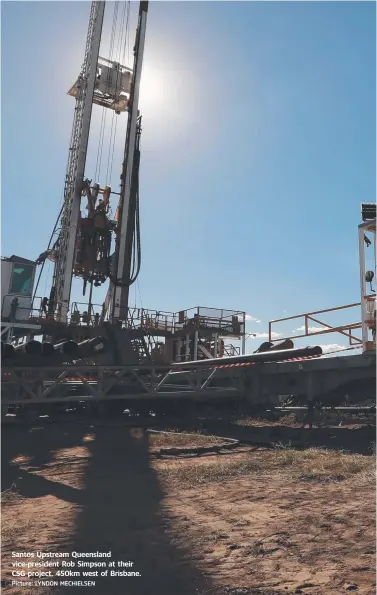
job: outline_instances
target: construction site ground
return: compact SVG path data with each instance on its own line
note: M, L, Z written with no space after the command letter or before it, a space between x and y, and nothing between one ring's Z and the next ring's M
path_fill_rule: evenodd
M198 455L179 454L157 457L160 448L201 447L222 443L216 436L151 433L145 430L85 423L77 424L57 423L27 427L4 427L2 435L2 591L8 595L48 595L52 594L129 595L338 595L354 592L360 595L376 594L375 561L375 456L326 448L295 448L279 445L270 447L242 444L232 449ZM139 572L140 576L103 578L59 577L58 581L95 580L95 586L11 586L12 552L39 552L110 552L115 570ZM133 561L133 567L118 567L118 561Z

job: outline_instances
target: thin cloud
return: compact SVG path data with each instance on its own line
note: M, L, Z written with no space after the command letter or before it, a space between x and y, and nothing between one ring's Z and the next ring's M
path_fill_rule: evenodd
M308 326L308 332L314 333L314 332L326 330L325 327L314 326L310 326L309 328ZM293 330L292 332L296 332L305 331L305 326L303 325Z
M260 323L261 321L261 320L254 317L248 314L245 315L245 320L251 322ZM241 315L239 318L242 319Z
M268 339L269 337L268 333L255 333L255 336L250 337L250 340L261 339ZM271 336L272 339L277 339L282 336L280 333L271 332Z
M326 353L334 351L338 351L347 349L347 347L343 345L337 344L329 344L325 345L320 345L320 346L322 349L323 353Z

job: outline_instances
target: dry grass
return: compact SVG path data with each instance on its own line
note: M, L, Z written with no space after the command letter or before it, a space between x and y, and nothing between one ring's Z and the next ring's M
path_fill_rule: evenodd
M316 410L314 413L314 425L328 427L338 426L340 422L344 427L349 426L356 426L375 425L375 418L372 414L367 414L344 412L339 412L327 410ZM282 415L274 419L249 417L239 419L234 422L236 425L250 427L279 427L281 426L295 428L301 428L307 412L302 410Z
M375 479L376 462L374 456L370 456L346 453L342 451L312 448L304 450L297 450L277 445L274 453L276 457L275 468L280 466L291 469L294 475L300 480L318 480L339 481L358 476L373 480Z
M207 447L220 444L224 442L224 439L213 436L204 435L199 432L193 432L189 434L183 433L176 433L172 432L148 432L150 445L152 448L179 447Z
M1 521L1 535L3 548L19 535L22 534L27 527L25 524L20 523L17 515L4 515L3 513ZM1 499L2 509L10 507L18 504L22 501L22 497L17 490L12 487L1 492Z
M190 462L186 461L183 466L177 461L167 464L159 464L158 471L162 478L169 483L175 483L180 482L189 488L199 484L215 483L238 477L254 474L277 475L283 474L288 478L298 481L305 481L328 482L341 481L353 478L361 482L375 482L375 457L314 448L303 450L298 450L277 446L274 450L262 452L253 451L235 460L225 459L218 457L201 461Z
M2 491L1 494L1 502L2 506L8 506L14 504L19 503L22 498L18 491L12 487L10 488Z
M299 422L295 413L291 413L280 417L276 420L263 418L257 418L253 417L240 419L236 421L236 425L252 427L266 427L275 426L300 427L302 422Z

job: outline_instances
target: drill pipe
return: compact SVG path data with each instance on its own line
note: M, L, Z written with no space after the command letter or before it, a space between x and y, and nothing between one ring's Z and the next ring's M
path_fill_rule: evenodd
M270 350L273 351L294 349L294 344L292 340L288 339L285 340L274 344L272 349Z
M43 342L42 345L42 356L50 357L51 356L55 353L54 346L51 342Z
M54 346L54 351L62 353L68 355L75 355L78 349L78 345L77 342L70 340L68 341L64 341L55 345Z
M179 362L171 364L172 368L181 370L203 368L214 368L225 365L256 362L254 363L276 362L293 358L304 358L310 356L322 355L322 348L319 346L312 347L289 349L278 351L269 351L260 353L244 355L193 361L187 362Z
M254 353L261 353L281 350L288 349L293 349L294 347L294 342L289 339L284 340L278 343L274 344L270 342L266 342L262 343L259 347Z
M14 357L15 355L15 351L14 346L8 343L1 341L1 354L3 358L7 358Z
M15 347L15 350L17 354L21 353L25 353L28 355L41 355L42 351L42 343L38 341L34 340L31 340L27 342L19 345Z
M264 342L259 346L257 350L254 351L254 353L260 353L268 351L271 351L274 346L273 343L269 342Z
M81 357L99 354L104 352L106 348L106 342L104 338L99 336L84 341L78 344L78 352Z

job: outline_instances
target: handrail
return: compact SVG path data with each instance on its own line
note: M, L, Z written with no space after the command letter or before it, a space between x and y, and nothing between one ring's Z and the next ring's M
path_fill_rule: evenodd
M292 316L276 319L269 321L268 340L272 343L288 339L292 339L305 338L305 337L332 333L337 332L347 337L350 345L362 345L363 343L362 339L351 333L352 330L361 329L362 325L361 321L359 322L341 325L334 327L314 317L314 315L348 309L356 306L361 307L361 302L341 306L304 313ZM295 334L295 335L287 337L280 337L276 339L272 338L272 325L280 322L284 322L290 320L296 320L302 318L304 318L305 333L300 335ZM309 321L313 322L327 328L325 328L309 332ZM368 299L374 296L366 296Z
M343 306L316 311L310 312L305 313L293 316L277 319L272 320L268 323L270 324L283 321L290 320L307 316L310 316L314 314L319 314L334 311L350 308L350 307L361 306L361 302L357 302L359 303L355 303Z

